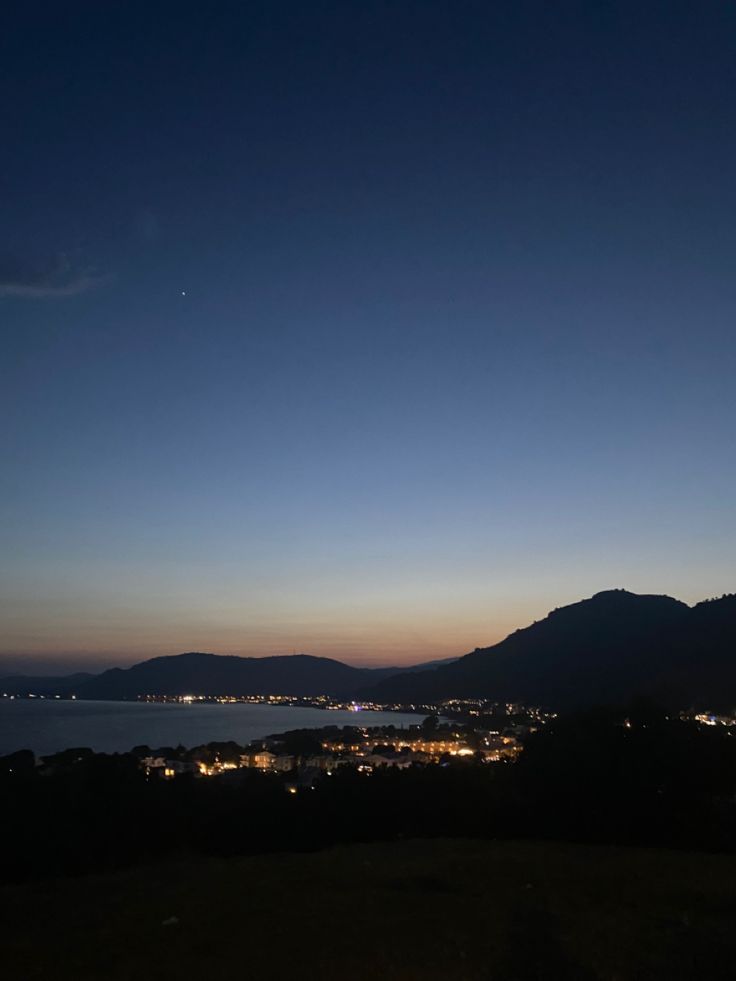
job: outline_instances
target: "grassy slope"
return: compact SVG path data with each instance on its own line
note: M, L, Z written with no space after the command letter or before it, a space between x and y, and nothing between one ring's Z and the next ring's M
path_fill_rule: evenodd
M165 865L116 874L0 888L0 945L4 978L88 981L131 979L263 979L280 978L401 981L437 979L622 979L730 977L735 949L733 924L736 907L736 857L553 844L452 841L444 840L351 846L309 855L283 855ZM162 925L171 916L177 924Z

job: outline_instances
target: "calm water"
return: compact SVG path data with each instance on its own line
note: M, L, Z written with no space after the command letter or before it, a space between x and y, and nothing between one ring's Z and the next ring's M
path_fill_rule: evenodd
M289 729L342 725L416 724L421 719L415 715L384 712L329 711L309 708L237 704L195 704L191 705L94 701L34 700L0 698L0 754L31 748L39 756L72 747L88 747L101 752L124 752L141 743L153 747L182 744L189 747L213 741L233 740L241 744Z

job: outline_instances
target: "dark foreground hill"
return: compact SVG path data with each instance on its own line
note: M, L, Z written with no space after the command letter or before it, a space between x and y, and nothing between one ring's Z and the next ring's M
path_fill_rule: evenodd
M381 701L429 701L451 697L485 697L499 701L518 701L564 708L604 703L623 704L643 695L680 709L695 706L730 708L736 707L736 595L702 603L692 608L670 597L634 594L616 589L552 612L543 620L517 631L495 646L479 649L431 673L399 674L376 685L372 696Z
M312 854L281 854L222 860L196 860L118 873L0 888L0 939L6 976L31 981L52 978L56 981L105 981L256 978L263 981L298 978L308 981L460 981L566 979L573 981L649 981L731 977L735 950L732 925L736 860L733 856L549 843L417 840L349 846Z

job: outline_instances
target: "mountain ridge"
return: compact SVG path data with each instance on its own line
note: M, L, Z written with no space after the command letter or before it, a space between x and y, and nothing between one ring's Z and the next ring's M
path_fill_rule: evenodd
M728 595L691 606L665 595L631 593L625 590L604 590L587 599L553 610L543 619L515 631L496 644L475 650L433 673L400 674L379 682L372 693L376 701L431 700L453 697L486 697L500 701L520 701L566 708L648 696L682 708L702 702L736 705L736 597Z
M425 662L405 668L396 667L376 668L355 667L332 658L303 654L248 657L200 652L187 652L179 654L161 655L138 662L126 668L113 667L97 675L78 673L68 676L38 677L15 675L0 678L0 695L74 695L79 698L126 699L148 694L153 695L242 695L287 694L297 696L323 695L348 696L395 673L431 670L435 662ZM442 659L438 664L443 665L454 659Z
M68 679L1 679L0 692L25 694L31 684L40 695L43 681L66 686L66 693L82 698L125 699L147 695L324 695L392 704L433 703L454 697L486 698L496 702L513 701L564 709L650 697L678 709L696 706L733 708L736 704L736 595L728 594L690 606L667 595L633 593L621 589L601 591L586 599L554 609L543 618L513 632L497 643L471 652L448 663L434 662L403 668L357 668L334 659L305 654L247 658L198 652L159 656L125 668L113 668L90 678L78 678L70 689Z

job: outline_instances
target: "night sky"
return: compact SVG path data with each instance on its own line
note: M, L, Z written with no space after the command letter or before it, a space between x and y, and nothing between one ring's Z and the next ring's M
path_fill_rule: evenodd
M360 2L70 3L8 4L0 32L2 135L0 142L0 668L35 670L119 663L191 649L256 655L301 651L379 665L462 654L569 602L609 587L669 593L689 602L734 589L736 568L736 7L724 3Z

